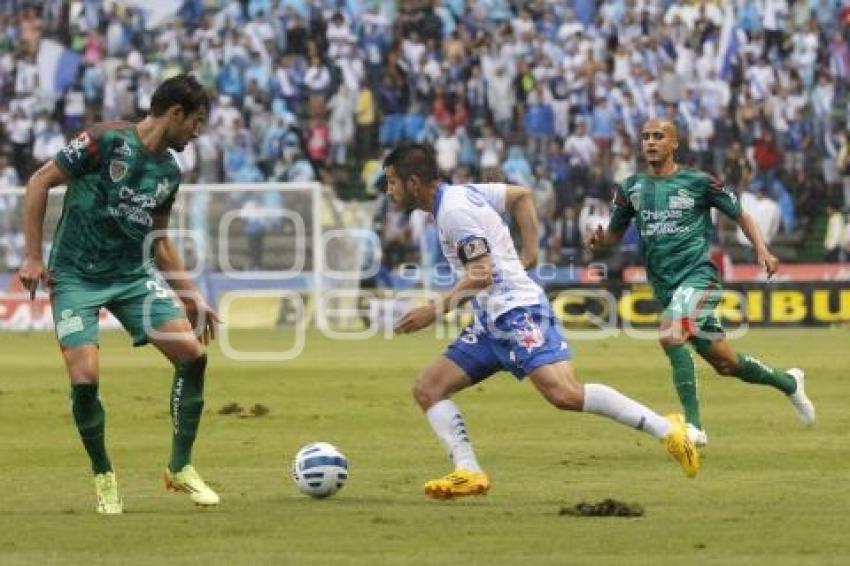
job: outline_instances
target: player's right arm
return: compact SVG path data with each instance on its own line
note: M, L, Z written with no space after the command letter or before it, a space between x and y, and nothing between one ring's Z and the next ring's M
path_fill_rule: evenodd
M622 186L616 185L612 206L613 210L607 229L601 225L597 225L586 240L586 247L591 250L607 247L617 244L622 238L631 220L635 216L635 211Z
M24 211L25 257L18 274L24 286L29 290L33 299L39 282L48 283L48 274L42 256L43 222L46 210L48 192L51 188L65 184L71 179L85 175L96 170L100 165L105 148L101 147L101 137L97 134L98 128L91 131L84 131L57 153L54 159L43 165L29 180L26 187Z
M49 190L54 187L65 184L69 175L52 160L46 163L32 175L27 183L24 202L24 216L23 220L25 240L25 256L18 273L24 287L30 291L31 299L34 298L36 290L40 281L47 285L48 281L48 273L42 256L43 226Z

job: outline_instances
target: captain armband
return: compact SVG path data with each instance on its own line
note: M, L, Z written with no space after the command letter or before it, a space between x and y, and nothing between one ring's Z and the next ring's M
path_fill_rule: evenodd
M458 256L463 263L465 264L490 254L490 247L485 237L475 236L461 242L458 247Z

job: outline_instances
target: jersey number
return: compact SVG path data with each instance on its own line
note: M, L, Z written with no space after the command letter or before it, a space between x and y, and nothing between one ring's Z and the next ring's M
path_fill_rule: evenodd
M671 307L683 313L687 311L692 299L695 289L691 287L683 288L684 287L679 287L674 294L671 301Z
M150 292L154 292L156 297L163 299L168 298L169 294L167 289L163 287L162 283L156 280L149 280L145 283L147 288Z

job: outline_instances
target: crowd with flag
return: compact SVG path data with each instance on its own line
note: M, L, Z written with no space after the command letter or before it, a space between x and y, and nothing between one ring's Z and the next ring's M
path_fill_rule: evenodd
M7 0L0 3L0 183L19 186L73 134L97 121L138 118L148 110L152 89L165 78L181 72L193 72L214 96L207 130L183 154L186 181L198 183L320 180L335 187L340 199L380 198L380 161L388 147L411 140L432 143L447 181L502 180L533 187L541 219L541 244L550 261L587 262L579 243L587 227L606 220L612 186L641 168L639 131L646 118L665 117L677 123L681 138L680 161L711 171L741 193L745 206L756 212L768 237L788 242L784 259L820 259L796 252L804 241L824 242L808 254L842 260L849 244L836 220L850 205L850 135L848 109L850 3L846 0L639 0L189 0L164 3L127 0ZM421 231L379 201L377 224L386 242L403 250L399 257L418 253ZM1 245L11 246L10 203L0 202ZM737 246L734 234L724 244Z

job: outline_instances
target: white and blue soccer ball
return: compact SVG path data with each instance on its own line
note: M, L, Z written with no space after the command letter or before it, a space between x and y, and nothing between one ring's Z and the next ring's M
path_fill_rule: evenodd
M314 442L302 447L297 453L293 461L292 470L293 479L301 492L315 498L323 498L331 496L344 486L348 478L348 470L349 466L347 458L332 444L324 442Z

